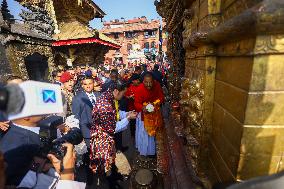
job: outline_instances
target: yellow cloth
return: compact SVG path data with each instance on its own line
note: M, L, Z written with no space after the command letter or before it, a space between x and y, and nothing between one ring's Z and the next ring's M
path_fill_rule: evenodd
M144 125L145 129L147 132L149 136L155 136L158 128L162 126L162 117L160 107L160 100L156 100L156 101L152 103L154 107L154 112L149 113L145 113L144 116ZM144 106L148 105L150 103L143 103Z
M117 121L120 121L120 117L119 108L119 104L117 100L114 100L115 104L116 114Z

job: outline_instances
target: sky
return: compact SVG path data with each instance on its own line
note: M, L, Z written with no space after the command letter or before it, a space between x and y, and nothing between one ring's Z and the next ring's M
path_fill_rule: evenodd
M93 0L107 15L102 20L106 21L123 18L127 19L131 19L135 17L137 17L146 16L149 20L154 19L160 18L156 11L154 4L154 0ZM21 12L21 8L22 8L18 3L13 0L8 0L8 2L9 8L12 14L18 18L20 17L16 16ZM100 29L103 25L101 21L101 19L94 19L94 20L90 22L90 26L94 28ZM3 1L1 0L0 0L1 3Z

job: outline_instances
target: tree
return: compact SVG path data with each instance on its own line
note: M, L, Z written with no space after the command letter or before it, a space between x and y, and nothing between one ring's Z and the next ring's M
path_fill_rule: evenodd
M14 17L13 16L10 12L8 8L8 4L6 0L3 0L1 6L1 12L4 20L10 22L10 23L14 21Z

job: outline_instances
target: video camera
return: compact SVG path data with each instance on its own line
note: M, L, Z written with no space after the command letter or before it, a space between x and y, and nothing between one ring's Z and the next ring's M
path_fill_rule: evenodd
M45 116L63 113L63 101L60 86L53 84L41 82L33 81L26 81L18 85L12 84L4 87L0 87L0 111L7 115L9 120L14 120L32 116ZM50 116L45 119L39 122L41 143L40 148L40 157L46 157L50 153L55 155L58 159L62 159L66 153L66 149L61 145L66 142L76 145L80 144L83 140L83 138L80 129L72 128L67 134L60 138L57 137L57 127L65 122L64 121L63 117L57 116Z
M40 154L38 154L42 157L46 157L48 153L49 154L52 154L56 156L59 160L62 160L66 153L66 148L61 144L66 143L70 143L74 145L78 145L79 144L83 141L83 137L81 132L80 129L76 128L71 128L68 132L68 133L59 138L58 137L58 126L63 125L64 121L63 117L59 116L51 116L39 122L40 132L40 138L41 142L40 149Z
M63 104L61 90L60 86L53 84L41 82L33 81L26 81L18 85L14 84L10 84L4 87L0 87L0 111L7 115L9 120L13 120L31 116L46 115L54 114L63 113Z

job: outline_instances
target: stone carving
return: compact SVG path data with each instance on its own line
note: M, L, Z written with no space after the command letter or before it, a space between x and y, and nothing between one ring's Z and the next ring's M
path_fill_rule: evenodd
M181 119L184 120L186 126L184 128L184 135L186 139L188 147L185 151L188 156L188 162L191 162L194 169L197 173L198 165L198 161L200 149L199 150L200 145L201 127L203 127L203 114L204 96L204 92L201 86L201 81L194 79L184 78L182 84L182 89L180 93L180 98L181 98L180 102L181 108Z
M195 12L191 9L185 9L183 15L184 18L187 19L191 19L193 17L194 13Z
M185 78L182 84L182 89L180 94L181 98L180 103L185 111L182 112L187 115L188 122L191 127L200 127L203 125L202 114L202 105L204 96L204 92L201 88L200 83L196 80L194 79L190 81L189 78Z
M274 53L283 53L284 51L284 36L282 35L263 35L265 36L260 36L257 38L255 47L254 52L256 54Z
M27 7L30 11L22 10L23 11L19 14L20 16L24 21L24 23L28 25L31 29L32 30L43 35L48 35L46 36L52 37L52 36L54 32L54 25L53 21L48 15L47 11L42 8L26 5Z

